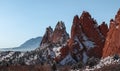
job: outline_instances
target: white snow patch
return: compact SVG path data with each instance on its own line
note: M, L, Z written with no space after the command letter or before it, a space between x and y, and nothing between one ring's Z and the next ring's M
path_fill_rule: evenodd
M72 58L70 54L69 54L59 63L62 65L64 65L70 62L71 63L76 63L76 61Z
M60 27L61 31L63 28L61 25Z
M82 36L84 40L88 40L89 39L85 36L86 35L82 33Z
M87 68L87 66L86 66L86 69L82 71L86 71L86 69L89 69L89 70L92 69L92 70L98 69L108 65L111 65L111 64L120 64L120 59L116 60L113 59L113 56L112 57L111 56L109 56L105 58L100 60L100 62L99 62L100 63L93 67L93 68L89 68L89 67Z
M78 43L79 44L81 49L83 49L83 47L77 36L76 35L75 40L76 42L73 44L77 44Z
M56 57L60 55L60 53L61 55L60 50L62 47L54 47L53 50L55 53Z
M88 39L85 35L86 34L82 34L84 42L82 43L89 49L95 47L95 43L89 40Z
M88 49L91 48L95 47L94 43L95 45L95 43L91 41L88 40L83 42L84 44Z
M55 52L51 49L47 48L48 52L48 55L52 56L50 57L53 58L55 57Z
M38 57L36 54L34 57L34 59L35 61Z
M16 52L10 52L10 53L5 56L4 55L1 59L0 57L0 61L2 61L6 59L7 58L13 57L11 56Z
M88 55L87 57L86 52L83 52L83 62L86 63L88 58Z
M24 56L25 53L22 53L18 56L20 57Z

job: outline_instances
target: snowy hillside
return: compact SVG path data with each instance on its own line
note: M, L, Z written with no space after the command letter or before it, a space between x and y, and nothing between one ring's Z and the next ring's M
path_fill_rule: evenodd
M37 38L32 38L28 40L22 44L18 47L10 48L4 48L0 50L2 51L30 51L35 49L38 48L42 39L42 37L35 37Z
M18 47L18 49L33 50L39 47L40 43L42 39L42 37L36 37L38 38L33 38L27 41Z

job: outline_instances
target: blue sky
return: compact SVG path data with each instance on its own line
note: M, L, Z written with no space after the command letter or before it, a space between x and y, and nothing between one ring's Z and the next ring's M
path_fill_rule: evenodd
M67 32L70 33L70 30L72 23L73 18L76 14L80 16L82 12L83 11L87 11L96 19L99 24L101 24L101 22L106 21L109 25L109 20L114 17L120 7L120 1L118 0L80 0L0 0L0 48L13 47L18 46L25 41L31 38L37 37L39 36L43 36L43 35L45 32L46 27L51 26L54 28L57 22L62 20L65 24L67 27Z

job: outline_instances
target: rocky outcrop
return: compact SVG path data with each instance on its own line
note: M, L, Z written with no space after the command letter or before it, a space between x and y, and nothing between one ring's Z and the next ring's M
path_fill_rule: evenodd
M40 46L46 43L46 44L51 42L51 40L53 33L53 29L49 26L50 27L46 28L46 31L44 35L40 44Z
M65 42L69 39L69 35L66 31L66 28L64 22L60 21L59 21L56 26L52 36L52 43L57 44L62 44L67 43Z
M101 25L98 26L100 27L98 27L103 36L106 37L107 35L108 30L109 31L107 24L104 22L103 21Z
M56 26L53 32L53 29L50 27L47 28L42 40L40 46L43 44L47 43L47 44L51 43L52 44L56 44L61 45L65 43L67 43L65 42L69 39L69 35L66 31L66 28L64 23L61 21L59 21Z
M120 8L119 11L118 10L116 17L115 15L115 19L112 19L110 22L110 27L109 31L107 35L108 35L106 39L105 44L103 51L103 57L112 56L110 55L119 54L120 56Z
M91 16L88 12L83 12L82 16L80 18L80 22L83 29L83 33L84 33L88 40L86 40L86 42L85 46L87 49L90 48L90 50L87 50L88 56L94 56L100 58L102 55L102 51L104 44L105 38L100 31L99 27L97 23Z
M89 13L85 11L83 11L82 16L81 14L80 18L76 15L73 20L73 24L71 30L71 37L68 42L66 46L67 47L65 47L61 49L65 52L64 53L63 55L61 50L61 56L62 58L66 56L65 55L70 53L71 55L75 60L76 61L84 61L82 62L86 63L88 57L92 57L93 56L99 58L102 56L102 49L103 49L106 36L107 32L108 32L108 28L106 24L105 23L104 21L103 24L102 24L98 26L97 22L93 19ZM69 53L68 51L69 49Z
M40 48L39 48L35 50L43 53L41 53L43 60L53 59L58 56L59 56L60 49L62 49L62 47L66 45L67 41L69 38L69 36L67 32L66 33L66 28L64 22L60 21L59 21L56 26L54 30L54 32L51 27L48 27L46 30L46 32L44 36L43 37L42 41L40 45Z

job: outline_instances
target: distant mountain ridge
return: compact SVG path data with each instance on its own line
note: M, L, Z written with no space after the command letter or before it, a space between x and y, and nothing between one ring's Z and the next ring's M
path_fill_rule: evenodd
M30 51L35 49L39 47L40 43L41 43L42 37L35 37L37 38L32 38L26 41L18 47L10 48L2 48L1 51Z
M42 37L35 37L37 38L32 38L28 40L17 48L24 48L22 49L26 48L24 49L29 49L33 50L39 47L40 43L42 39Z

